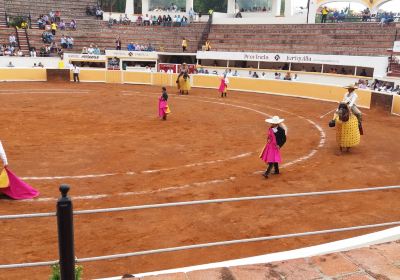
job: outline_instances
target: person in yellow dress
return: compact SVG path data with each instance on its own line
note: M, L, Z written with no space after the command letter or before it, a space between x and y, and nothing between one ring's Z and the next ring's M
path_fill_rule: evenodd
M338 110L334 115L333 121L335 122L336 130L336 140L339 147L342 152L345 148L348 153L351 148L360 144L360 133L358 125L358 121L357 117L353 114L348 105L344 103L340 103Z
M188 95L191 88L190 79L190 77L187 72L181 72L181 73L178 78L178 85L180 92L180 94L184 95L184 94Z

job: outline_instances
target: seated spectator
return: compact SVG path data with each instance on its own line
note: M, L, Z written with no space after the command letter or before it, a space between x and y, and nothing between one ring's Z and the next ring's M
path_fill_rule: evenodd
M345 75L347 75L347 73L344 67L342 67L340 71L340 74Z
M237 70L235 70L235 73L234 71L233 76L237 76L236 77L240 75L238 74Z
M39 55L40 57L44 57L47 56L46 46L44 45L40 48Z
M113 26L114 22L114 21L111 17L110 15L108 22L108 27L111 28Z
M103 10L99 7L98 6L95 13L96 15L96 19L104 20L103 19L103 12L104 14Z
M138 16L137 20L136 21L137 26L138 25L142 25L143 23L143 17L142 16Z
M51 10L49 13L49 17L51 22L55 22L55 15L54 11Z
M400 96L400 85L398 85L392 89L392 93L395 94L399 94Z
M184 15L181 19L181 26L187 26L189 22L188 23L188 18L185 16Z
M291 81L292 79L290 72L287 72L284 78L282 79L284 80Z
M83 47L81 53L82 54L88 54L88 51L86 47Z
M17 46L17 43L16 38L14 34L10 34L9 38L9 42L10 46L15 47Z
M39 29L44 29L45 27L45 22L40 16L37 21L37 22Z
M368 7L366 9L362 11L362 20L363 22L370 21L371 19L371 13Z
M94 54L94 49L93 44L90 44L89 48L87 50L88 54Z
M62 48L68 48L67 39L64 34L63 36L62 34L61 40L60 38L60 43Z
M33 46L30 51L30 57L36 57L37 55L37 54L36 50Z
M298 76L299 75L295 74L292 80L293 81L298 81Z
M129 25L131 22L128 16L126 15L128 14L125 14L122 20L124 22L121 22L125 25Z
M21 29L28 29L28 24L24 19L21 24Z
M157 25L158 23L157 18L154 14L152 17L151 15L151 24L153 25Z
M44 68L44 66L40 61L37 66L43 68Z
M188 13L190 22L193 22L194 20L195 13L194 12L193 8L190 8L189 12Z
M150 23L150 19L148 15L147 13L143 19L143 24L144 26L148 25L149 27Z
M254 72L252 76L252 78L259 78L258 74L255 72Z
M11 61L10 61L7 66L8 67L15 67Z
M62 48L58 48L57 50L57 54L60 58L61 57L62 60L64 53L64 52Z
M61 20L58 25L58 28L61 30L65 30L66 28L65 22L62 20Z
M74 44L74 39L72 37L68 36L67 39L67 48L68 48L72 49Z
M101 52L97 45L95 45L94 50L94 54L96 55L100 55L101 53Z
M265 72L264 71L261 75L262 80L263 79L267 79L267 76Z
M129 43L127 46L127 50L130 51L135 51L135 47L133 43L133 42Z
M76 30L77 29L77 25L76 20L72 19L70 23L70 29L72 30Z
M54 36L53 34L47 31L44 31L42 34L42 41L46 44L51 44L49 43L53 42Z

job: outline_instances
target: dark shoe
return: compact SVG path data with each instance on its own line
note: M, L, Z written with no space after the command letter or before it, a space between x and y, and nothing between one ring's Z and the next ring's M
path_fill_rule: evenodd
M276 171L272 174L275 175L279 175L281 173L278 171Z
M263 176L267 179L268 179L269 173L265 172L264 171Z

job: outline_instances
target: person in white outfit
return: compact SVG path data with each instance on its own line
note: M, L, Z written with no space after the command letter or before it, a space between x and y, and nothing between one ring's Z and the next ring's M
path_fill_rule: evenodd
M7 157L1 141L0 142L0 157L2 161L3 167L7 167L8 165Z

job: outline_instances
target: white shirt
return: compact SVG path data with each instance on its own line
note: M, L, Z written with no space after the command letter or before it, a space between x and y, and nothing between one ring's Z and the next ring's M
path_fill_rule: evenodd
M349 107L351 107L356 104L356 103L358 96L354 91L350 93L346 93L344 96L343 102L349 105Z
M80 71L79 67L74 67L73 70L74 75L75 74L79 74L80 72Z
M3 163L3 165L8 165L8 163L7 159L6 154L2 145L1 140L0 142L0 157Z

